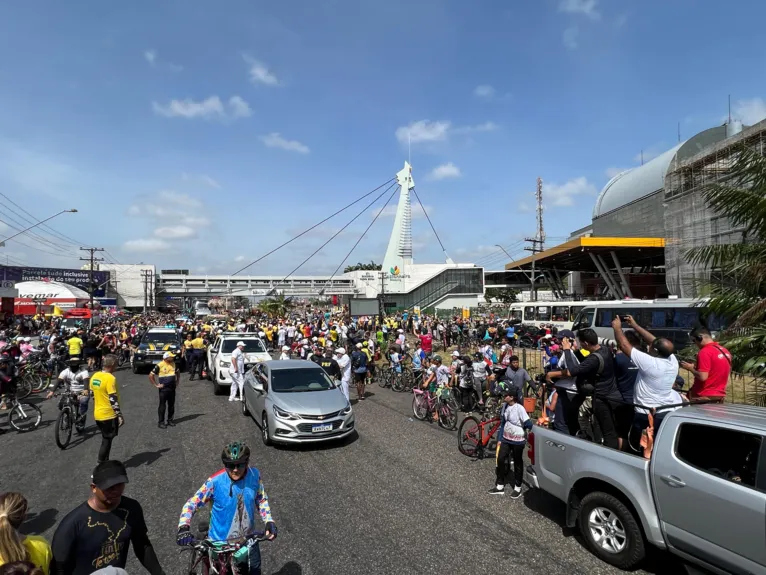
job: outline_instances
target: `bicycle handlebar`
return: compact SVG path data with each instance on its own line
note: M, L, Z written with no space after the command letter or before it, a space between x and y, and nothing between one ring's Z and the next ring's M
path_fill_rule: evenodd
M237 538L219 541L215 541L208 539L194 539L188 547L196 548L207 551L212 548L218 553L232 553L237 551L243 547L250 547L259 542L268 540L265 532L255 532L248 536L243 538ZM229 545L216 546L220 544L224 543Z

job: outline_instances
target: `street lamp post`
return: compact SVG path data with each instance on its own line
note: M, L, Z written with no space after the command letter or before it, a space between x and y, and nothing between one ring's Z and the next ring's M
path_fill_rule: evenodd
M46 222L64 213L75 213L79 210L75 209L69 209L67 210L63 210L45 219L40 221L33 225L25 229L20 231L14 235L6 238L0 242L0 247L5 247L7 241L25 233L30 230L37 227Z

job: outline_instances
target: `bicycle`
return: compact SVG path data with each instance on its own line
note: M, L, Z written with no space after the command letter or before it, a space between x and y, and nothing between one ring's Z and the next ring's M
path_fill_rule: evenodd
M439 425L444 428L450 430L455 430L457 423L457 410L453 409L448 398L450 393L449 388L444 388L433 394L428 391L415 388L413 391L414 396L413 401L413 414L416 419L423 421L436 412Z
M191 575L208 575L212 573L218 575L236 575L241 573L235 557L246 547L249 556L249 549L260 542L267 540L264 532L256 532L246 537L240 537L222 541L211 541L207 539L196 540L186 549L182 549L181 553L191 550L189 566L187 573ZM201 535L205 535L208 531L202 526L199 531Z
M48 385L43 376L40 364L36 363L26 363L20 366L16 394L19 399L23 399L27 397L32 393L37 393L43 390Z
M71 440L73 426L79 435L82 431L87 414L80 414L80 394L76 392L72 392L68 385L61 398L58 407L60 411L56 424L55 433L55 440L58 447L63 450L67 447Z
M461 423L458 433L458 448L461 453L469 457L474 457L478 459L483 459L487 452L492 453L496 445L496 437L501 421L500 416L494 415L490 418L485 416L480 420L475 417L471 416L466 417Z
M39 407L35 405L27 403L20 403L15 394L11 394L9 399L10 405L8 416L9 425L18 432L25 432L34 430L40 425L42 418L42 413Z

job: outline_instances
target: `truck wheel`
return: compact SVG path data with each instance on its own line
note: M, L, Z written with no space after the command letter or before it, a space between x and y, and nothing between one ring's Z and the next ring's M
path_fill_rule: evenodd
M614 496L603 492L591 492L582 499L578 521L581 533L591 551L602 560L623 570L635 569L645 556L645 544L643 534L637 520L627 506Z

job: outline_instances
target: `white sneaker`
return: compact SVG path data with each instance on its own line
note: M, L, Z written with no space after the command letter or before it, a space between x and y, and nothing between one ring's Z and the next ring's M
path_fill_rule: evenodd
M231 397L227 400L230 402L236 401L235 400L235 398L231 398Z

